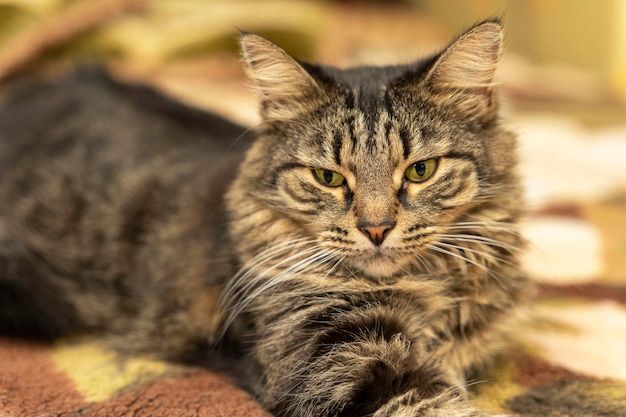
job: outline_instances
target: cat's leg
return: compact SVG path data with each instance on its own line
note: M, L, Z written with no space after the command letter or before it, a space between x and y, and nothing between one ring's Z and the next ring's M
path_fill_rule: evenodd
M405 394L396 396L374 413L372 417L413 417L417 416L434 417L482 417L487 415L484 412L469 405L465 398L461 399L455 391L445 391L431 398L421 398L416 390L411 390Z
M414 320L410 317L403 317L403 313L379 300L359 298L358 294L351 297L314 295L297 297L274 295L263 299L256 309L259 319L256 324L255 343L251 349L261 370L261 376L255 391L268 409L279 416L326 416L427 417L484 416L483 412L471 406L467 401L462 379L442 360L433 358L417 333L404 324Z

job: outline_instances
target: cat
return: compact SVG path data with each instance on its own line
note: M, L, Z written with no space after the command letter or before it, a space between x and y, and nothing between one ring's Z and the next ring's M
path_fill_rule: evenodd
M488 19L468 29L436 55L405 65L341 69L299 62L267 39L245 31L240 37L243 64L261 96L262 122L254 132L212 114L188 107L147 88L118 82L98 70L83 70L56 81L29 82L8 89L0 109L0 329L4 334L53 337L78 333L102 333L121 351L157 354L173 360L189 360L212 349L237 349L237 360L251 370L247 386L267 410L277 416L485 416L468 401L467 377L487 364L500 347L509 322L529 294L529 282L516 259L524 243L516 224L524 212L523 194L516 168L516 136L499 121L494 76L502 51L503 29L499 19Z

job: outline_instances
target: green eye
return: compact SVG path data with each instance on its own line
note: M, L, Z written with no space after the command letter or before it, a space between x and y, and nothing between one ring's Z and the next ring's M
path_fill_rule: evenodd
M341 186L345 182L345 178L340 174L336 172L328 170L322 169L315 169L313 171L316 178L322 185L330 187L336 187Z
M432 176L435 171L437 167L437 159L428 159L412 164L405 172L405 176L409 181L418 183L423 182Z

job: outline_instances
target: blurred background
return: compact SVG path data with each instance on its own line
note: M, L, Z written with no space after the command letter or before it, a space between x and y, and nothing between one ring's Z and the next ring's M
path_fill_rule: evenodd
M236 39L239 28L265 35L299 58L337 65L405 63L440 49L458 33L479 20L493 16L502 16L507 30L507 46L499 77L502 84L503 117L520 134L521 170L526 186L531 212L523 228L532 243L524 262L534 278L548 285L626 282L626 1L619 0L470 0L340 1L236 0L0 0L0 84L36 71L54 74L79 62L103 62L120 78L148 83L193 105L216 111L247 125L257 123L256 100L239 65Z

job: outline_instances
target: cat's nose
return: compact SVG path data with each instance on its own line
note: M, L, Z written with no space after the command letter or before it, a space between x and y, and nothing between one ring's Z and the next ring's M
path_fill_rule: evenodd
M395 222L387 221L376 225L373 225L369 223L365 223L357 225L360 231L364 233L377 247L381 245L391 229L395 226Z

